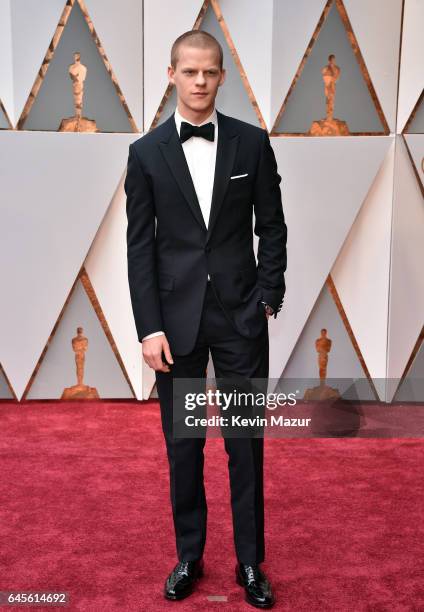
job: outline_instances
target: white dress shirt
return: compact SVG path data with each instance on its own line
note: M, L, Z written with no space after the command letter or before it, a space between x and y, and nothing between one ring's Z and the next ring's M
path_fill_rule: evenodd
M177 130L179 135L182 121L200 126L206 123L212 122L215 126L214 141L209 141L201 137L191 137L182 144L183 149L189 169L206 227L208 227L211 205L214 180L218 134L218 124L216 110L214 109L210 116L206 118L201 124L195 124L182 116L176 108L174 116ZM156 331L142 338L144 340L156 336L164 334L164 331Z

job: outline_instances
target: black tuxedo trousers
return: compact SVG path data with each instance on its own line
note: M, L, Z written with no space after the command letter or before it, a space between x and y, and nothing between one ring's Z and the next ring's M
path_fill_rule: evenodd
M161 409L162 426L165 438L169 464L171 498L178 556L180 560L196 560L202 557L206 537L207 509L203 476L205 438L178 438L173 436L173 377L204 379L210 351L214 367L216 379L237 376L248 378L268 378L268 324L262 303L257 306L261 329L260 333L253 339L245 338L235 331L216 295L211 283L207 282L201 314L199 329L194 348L189 354L181 356L174 354L170 372L156 372L157 387ZM225 449L229 458L228 466L229 471L234 539L237 558L242 563L248 564L261 563L264 558L263 444L263 437L228 437L224 436ZM223 516L221 520L229 520Z

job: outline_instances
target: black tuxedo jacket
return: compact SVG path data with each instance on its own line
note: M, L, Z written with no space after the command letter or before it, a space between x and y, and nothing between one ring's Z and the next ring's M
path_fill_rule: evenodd
M242 336L253 338L260 334L267 322L262 300L273 306L276 316L281 307L285 291L286 249L287 229L284 218L279 184L281 180L267 131L218 112L218 138L216 164L210 218L206 227L176 127L173 115L162 124L130 145L125 186L126 197L128 278L133 312L139 341L147 334L161 330L165 331L172 353L183 355L193 350L199 326L208 273L217 297L233 326ZM253 231L259 237L257 265L253 248ZM252 214L256 213L254 228Z

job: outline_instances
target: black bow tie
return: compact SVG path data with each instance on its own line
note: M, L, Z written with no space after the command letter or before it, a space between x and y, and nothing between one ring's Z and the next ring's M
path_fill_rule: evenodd
M210 122L201 126L196 126L186 122L182 121L180 128L180 140L182 144L187 140L193 136L201 137L207 139L205 140L214 141L214 123Z

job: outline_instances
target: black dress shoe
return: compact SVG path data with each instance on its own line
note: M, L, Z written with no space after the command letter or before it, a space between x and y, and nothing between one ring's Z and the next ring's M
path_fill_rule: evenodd
M245 589L245 600L252 605L259 608L270 608L274 605L275 601L271 588L271 586L264 573L260 570L258 565L247 565L239 563L236 567L236 582Z
M203 575L203 560L199 560L195 561L179 561L173 570L166 580L164 590L164 594L167 599L174 600L179 600L185 598L193 592L195 586L195 582Z

